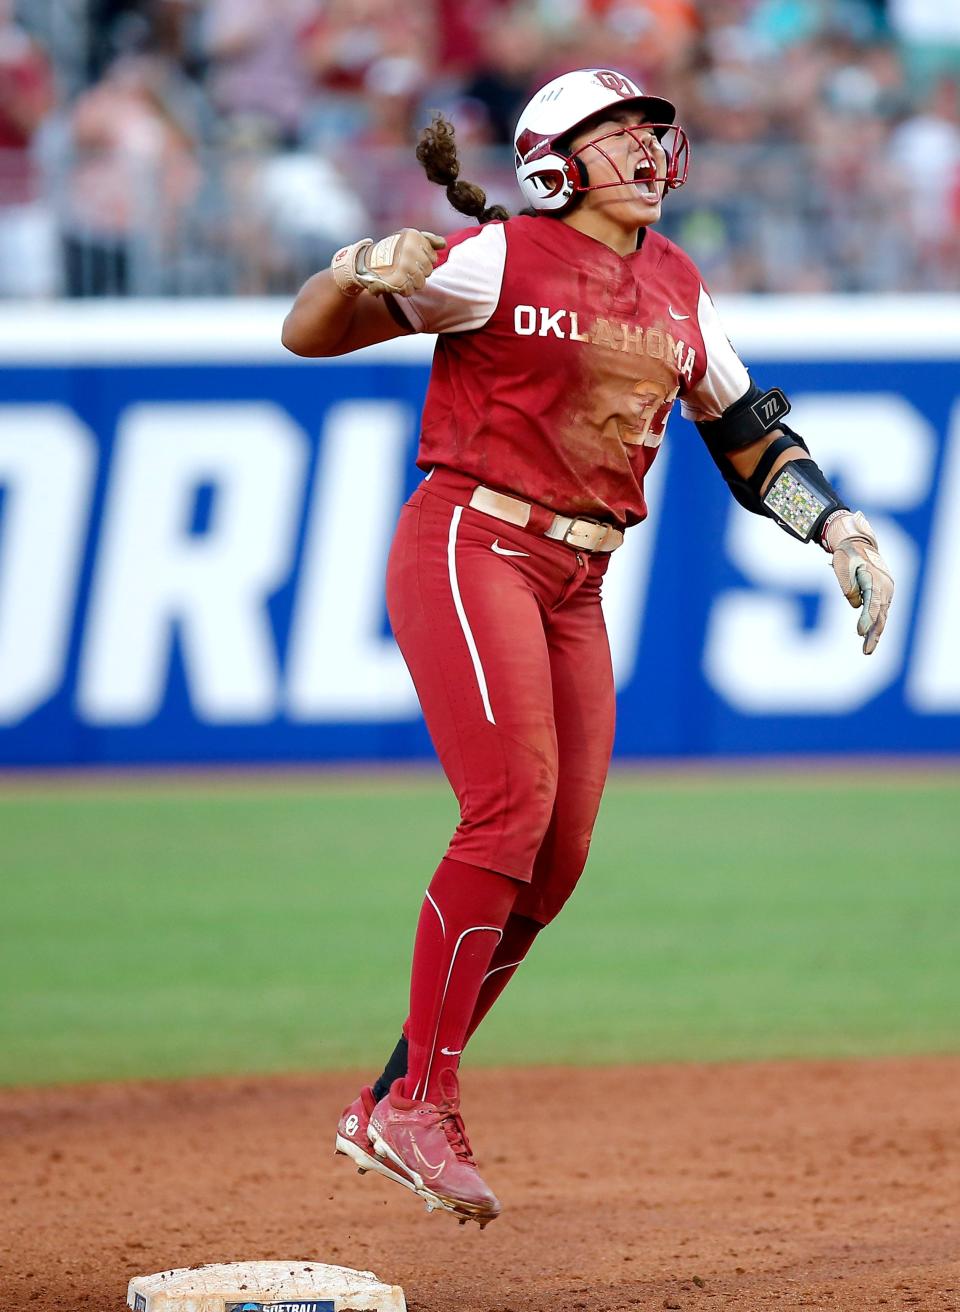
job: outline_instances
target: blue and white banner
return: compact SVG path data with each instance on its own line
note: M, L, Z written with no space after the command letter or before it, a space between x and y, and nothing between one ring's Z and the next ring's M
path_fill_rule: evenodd
M4 307L0 316L0 764L391 760L431 755L411 684L387 626L383 596L384 564L398 508L419 477L412 462L432 343L409 338L341 360L297 362L278 345L284 304L237 303L85 304L42 308ZM618 673L620 756L771 753L957 752L960 741L960 304L934 297L875 300L730 300L720 305L728 331L761 385L781 385L794 402L791 421L850 503L868 513L898 584L888 628L874 656L862 657L854 613L840 594L827 558L735 505L691 426L674 416L650 482L651 515L610 563L605 602Z

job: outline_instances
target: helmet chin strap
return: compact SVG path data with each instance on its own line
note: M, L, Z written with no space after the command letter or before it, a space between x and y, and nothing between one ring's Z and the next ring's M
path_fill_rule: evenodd
M582 202L583 197L589 193L608 191L612 192L626 188L636 188L641 184L641 179L628 178L618 182L613 182L596 185L590 185L589 176L586 166L581 164L579 175L582 179L582 185L575 187L574 193L567 207L563 212L567 214ZM664 185L659 194L659 202L662 203L667 193L667 189ZM662 183L663 179L655 178L656 183ZM624 199L618 197L610 199Z
M568 155L577 179L574 184L574 196L571 202L571 207L579 202L581 197L590 186L588 166L580 157L579 153Z

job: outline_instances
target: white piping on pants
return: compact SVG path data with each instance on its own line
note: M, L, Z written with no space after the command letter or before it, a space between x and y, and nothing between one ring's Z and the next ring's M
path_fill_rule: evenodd
M433 907L440 921L441 931L444 938L446 933L444 919L440 910L437 904L427 888L425 894L426 898Z
M456 566L456 547L458 527L464 507L456 506L451 521L448 542L448 567L451 589L456 610L472 662L487 720L492 724L496 723L491 706L484 672L474 638L467 619L459 588Z
M492 969L486 973L482 982L484 983L494 974L504 970L517 967L522 963L522 959L519 961L505 964Z

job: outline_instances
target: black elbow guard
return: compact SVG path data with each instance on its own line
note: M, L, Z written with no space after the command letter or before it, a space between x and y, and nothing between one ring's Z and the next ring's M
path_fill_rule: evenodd
M726 453L752 444L776 428L783 428L782 419L790 410L790 402L779 388L773 388L764 393L752 380L749 390L717 419L697 422L696 427L714 459Z

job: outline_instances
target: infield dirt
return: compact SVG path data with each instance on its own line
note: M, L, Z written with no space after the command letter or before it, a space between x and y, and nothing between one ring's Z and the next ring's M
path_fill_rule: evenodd
M277 1258L312 1259L363 1268L404 1286L412 1312L603 1312L703 1307L960 1310L960 1056L915 1059L465 1072L465 1118L485 1175L504 1203L504 1215L483 1233L443 1215L428 1216L412 1195L331 1155L335 1120L360 1083L349 1074L0 1090L3 1142L0 1307L38 1312L120 1312L130 1276L198 1262Z

